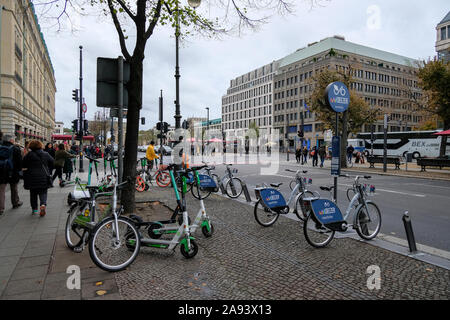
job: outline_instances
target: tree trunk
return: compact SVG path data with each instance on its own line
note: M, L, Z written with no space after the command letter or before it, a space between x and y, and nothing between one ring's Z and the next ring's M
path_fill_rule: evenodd
M446 153L446 149L448 137L446 136L442 136L441 141L439 157L444 157ZM443 129L444 131L450 129L450 123L448 122L444 122L444 127Z
M128 104L127 120L126 131L124 163L123 178L124 180L130 177L132 181L127 187L122 190L121 203L124 207L125 213L131 213L135 211L135 186L134 181L136 174L137 150L138 144L139 126L140 110L142 103L143 65L143 59L137 59L133 58L130 62L130 81L127 86L129 99Z

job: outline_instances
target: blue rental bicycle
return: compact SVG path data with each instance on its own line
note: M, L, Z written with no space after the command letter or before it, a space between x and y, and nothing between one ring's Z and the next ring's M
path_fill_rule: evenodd
M366 200L367 195L363 187L359 181L361 178L370 179L370 176L356 176L353 185L354 194L348 206L344 216L341 213L334 200L320 199L317 197L303 198L304 206L306 208L307 216L306 220L303 225L304 235L308 243L314 247L319 248L325 247L330 243L334 236L335 232L346 232L349 226L356 230L359 236L367 241L375 238L379 232L381 227L381 213L377 205L372 200ZM332 192L334 187L321 186L321 190ZM352 212L353 218L350 224L347 220ZM351 178L347 175L339 175L342 177Z

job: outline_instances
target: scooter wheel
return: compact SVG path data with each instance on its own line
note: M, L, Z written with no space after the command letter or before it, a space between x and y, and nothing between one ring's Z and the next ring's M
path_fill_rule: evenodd
M214 232L214 226L210 221L209 223L210 227L210 231L209 232L206 226L203 226L202 228L202 232L205 237L208 238L212 236Z
M198 252L198 246L194 240L190 240L190 247L188 251L187 252L184 244L181 244L180 246L180 250L182 255L187 259L193 258Z
M160 233L155 233L155 230L159 229L163 227L163 225L159 223L152 223L149 227L148 229L148 233L149 237L153 239L157 239L161 238L162 234Z

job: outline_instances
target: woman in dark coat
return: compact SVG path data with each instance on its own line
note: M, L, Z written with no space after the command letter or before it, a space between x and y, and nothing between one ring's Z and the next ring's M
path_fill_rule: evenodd
M71 175L73 172L73 162L72 158L66 158L64 163L63 172L65 175L65 179L66 181L70 181L71 177ZM67 150L68 148L67 144L65 147L67 152L73 155L77 155L76 154L72 149Z
M30 202L32 209L32 214L38 213L38 196L40 201L40 216L44 216L46 212L47 192L48 188L52 186L49 167L53 167L54 160L47 152L43 151L43 144L37 140L32 140L29 145L30 152L27 153L23 159L22 168L23 166L24 189L30 190Z
M52 143L47 143L44 150L46 152L54 159L55 159L55 150ZM53 163L50 168L49 166L49 171L51 175L52 173L54 168Z
M63 170L66 160L69 159L76 157L76 156L69 153L65 150L64 143L63 145L62 143L58 145L58 149L55 154L54 163L55 172L54 173L52 178L54 182L56 176L57 178L58 176L60 185L63 179L62 178Z

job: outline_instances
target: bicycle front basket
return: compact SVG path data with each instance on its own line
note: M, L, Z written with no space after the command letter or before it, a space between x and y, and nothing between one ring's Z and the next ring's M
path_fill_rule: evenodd
M216 192L219 190L217 184L213 178L207 175L199 174L200 184L200 188L205 191Z

